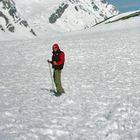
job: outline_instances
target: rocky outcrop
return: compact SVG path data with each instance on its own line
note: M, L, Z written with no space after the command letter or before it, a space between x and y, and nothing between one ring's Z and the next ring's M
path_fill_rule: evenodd
M34 30L30 28L27 21L21 17L18 11L17 10L15 2L12 0L0 0L0 28L1 30L6 32L7 31L14 33L15 32L21 27L21 28L25 28L29 30L29 32L30 32L34 35L36 35L34 31L32 31Z

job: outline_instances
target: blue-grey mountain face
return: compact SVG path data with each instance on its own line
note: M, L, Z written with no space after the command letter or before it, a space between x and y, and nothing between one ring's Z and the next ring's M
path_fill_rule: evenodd
M15 31L19 29L17 28L23 27L21 28L25 27L23 28L29 28L29 31L34 35L36 35L34 31L32 31L34 30L30 28L27 22L27 21L22 18L17 10L15 2L12 0L0 0L0 29L5 32L7 31L12 32L17 32Z

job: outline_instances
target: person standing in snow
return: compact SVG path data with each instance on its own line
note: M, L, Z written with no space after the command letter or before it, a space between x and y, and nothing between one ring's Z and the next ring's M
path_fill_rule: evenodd
M65 55L63 51L61 51L58 44L56 44L58 43L54 44L52 48L53 50L52 60L50 61L51 60L47 60L49 61L47 62L52 64L52 68L54 69L53 75L54 81L56 88L57 91L55 95L58 96L62 95L64 92L65 94L65 92L62 86L61 79L61 73L64 66L65 59Z

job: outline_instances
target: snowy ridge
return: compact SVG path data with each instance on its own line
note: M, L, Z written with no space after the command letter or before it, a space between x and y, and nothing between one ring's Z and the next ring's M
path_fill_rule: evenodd
M15 2L12 0L0 0L0 30L4 32L9 32L14 33L14 32L20 35L21 34L28 34L26 35L33 33L31 34L35 35L35 33L29 26L27 22L27 21L22 18L17 10Z
M133 11L120 14L104 22L105 23L111 23L122 20L128 20L126 19L137 17L135 16L140 16L140 10L136 10L138 11Z

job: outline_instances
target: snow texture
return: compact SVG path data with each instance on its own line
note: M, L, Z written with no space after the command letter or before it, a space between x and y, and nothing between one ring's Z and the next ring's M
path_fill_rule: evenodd
M121 21L107 25L103 25L92 30L84 32L77 32L61 34L61 35L39 38L35 40L26 40L0 41L0 140L139 140L140 138L140 56L140 48L139 50L140 40L139 34L140 32L139 17L138 17L125 21ZM48 90L51 89L51 83L48 65L46 60L51 57L51 47L54 42L58 42L61 48L66 54L66 63L62 75L63 86L64 86L66 93L60 97L53 96Z

